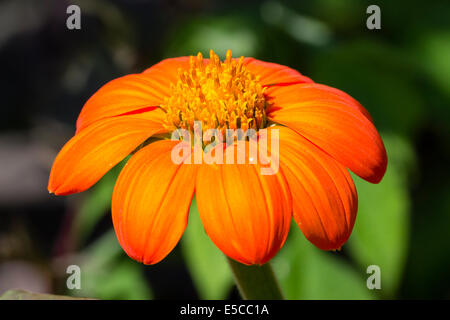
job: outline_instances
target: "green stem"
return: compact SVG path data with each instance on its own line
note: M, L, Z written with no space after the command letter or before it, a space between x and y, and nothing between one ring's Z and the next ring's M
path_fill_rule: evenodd
M271 266L269 262L261 266L254 265L250 266L247 266L227 257L227 259L235 279L237 286L242 297L247 300L284 300L282 292Z

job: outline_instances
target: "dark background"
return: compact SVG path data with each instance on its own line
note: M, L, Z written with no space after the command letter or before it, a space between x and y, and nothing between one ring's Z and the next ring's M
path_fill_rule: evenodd
M230 48L235 56L246 55L291 66L315 81L342 89L360 101L369 111L386 144L389 161L387 174L379 185L372 185L355 177L360 203L355 229L348 243L340 253L321 252L306 241L297 228L293 228L286 245L273 261L273 266L287 297L293 299L341 299L450 298L450 170L450 130L450 1L361 1L357 0L271 1L214 1L198 0L170 1L118 0L112 1L0 0L0 83L2 111L0 119L0 295L8 289L19 288L40 292L109 299L238 298L225 259L206 237L193 207L188 229L180 244L164 261L154 266L143 266L129 259L118 246L112 227L109 204L115 177L121 168L116 168L90 190L79 195L57 197L48 194L46 186L52 161L61 147L74 133L76 118L84 103L102 84L125 74L139 72L165 58L202 52L206 56L211 48L222 55ZM66 286L66 267L71 264L80 265L82 273L82 289L69 291ZM381 267L382 290L368 290L366 268L373 264ZM68 30L66 9L72 3L81 7L81 30ZM366 9L372 3L381 7L381 30L368 30Z

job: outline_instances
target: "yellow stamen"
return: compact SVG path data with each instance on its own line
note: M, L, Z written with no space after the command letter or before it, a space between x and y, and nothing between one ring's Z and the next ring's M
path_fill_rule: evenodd
M178 128L193 130L194 121L201 121L203 130L218 128L224 135L226 129L253 129L257 130L266 127L266 114L265 110L268 104L264 95L265 90L259 82L259 77L251 73L244 65L244 56L237 60L232 58L231 50L228 50L224 62L220 61L218 56L211 49L209 64L204 61L201 52L195 57L191 55L189 70L178 70L179 76L177 82L171 85L171 94L161 106L166 112L165 127L172 131Z

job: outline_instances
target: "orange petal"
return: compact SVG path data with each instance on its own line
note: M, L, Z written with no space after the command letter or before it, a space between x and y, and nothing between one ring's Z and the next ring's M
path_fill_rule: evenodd
M162 260L177 244L187 225L189 208L194 193L196 169L196 165L174 164L171 159L171 149L180 142L163 140L152 143L138 151L128 162L122 171L116 183L113 194L112 207L112 212L114 227L119 241L122 247L131 258L146 264L154 264Z
M164 60L140 74L131 74L112 80L100 88L85 104L77 120L77 131L80 131L92 123L104 118L143 111L150 111L160 105L170 92L170 84L176 79L178 67L188 66L188 59L185 57ZM155 121L160 121L162 118L162 112L155 112Z
M163 60L160 62L145 70L143 73L152 75L159 79L165 79L164 81L172 82L176 82L178 78L178 69L184 69L189 67L190 56L181 56L183 57L170 58Z
M318 101L331 102L338 101L343 103L348 107L359 111L367 117L371 121L373 120L368 112L359 102L349 95L338 89L321 84L315 83L303 83L305 84L300 84L288 86L277 86L269 87L266 91L266 96L274 102L274 106L268 110L268 114L275 111L280 108L287 108L300 102L307 101Z
M50 175L48 189L52 193L59 195L65 195L84 191L93 185L108 171L123 159L148 138L154 134L163 132L164 130L160 124L153 121L135 116L126 116L104 119L93 124L77 134L65 144L54 161Z
M280 85L288 85L296 83L306 83L313 82L309 77L304 76L297 71L286 66L270 62L266 62L252 58L247 58L244 60L244 64L249 71L256 75L260 77L261 84L265 86Z
M347 96L341 94L337 91L326 89L321 86L306 84L299 84L272 91L271 95L274 105L269 112L269 120L288 126L319 147L359 176L372 183L378 183L382 178L386 170L387 158L383 142L366 111L363 111L361 106Z
M291 199L289 190L284 177L280 171L274 175L261 175L259 164L216 164L212 165L204 164L199 168L196 184L196 198L201 219L207 234L219 249L229 257L247 265L256 264L263 264L272 258L283 245L288 234L291 217ZM215 148L223 147L219 145Z
M295 220L307 239L319 248L325 250L338 249L346 242L350 235L356 218L357 206L357 194L353 181L346 168L304 138L287 127L275 126L269 130L279 129L280 167L288 182L293 201L293 214Z

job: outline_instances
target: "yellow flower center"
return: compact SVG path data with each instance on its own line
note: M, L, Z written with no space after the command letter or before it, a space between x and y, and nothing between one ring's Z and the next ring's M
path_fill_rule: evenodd
M195 121L201 121L203 130L214 129L220 130L225 137L225 129L253 129L257 130L266 127L266 108L268 103L264 95L265 90L259 82L259 78L246 69L243 56L238 60L232 58L231 50L227 52L225 61L221 62L216 54L211 49L209 64L204 63L202 53L190 57L190 67L186 70L178 70L179 76L177 82L171 85L171 94L161 106L166 112L165 127L171 130L179 128L186 129L193 131Z

